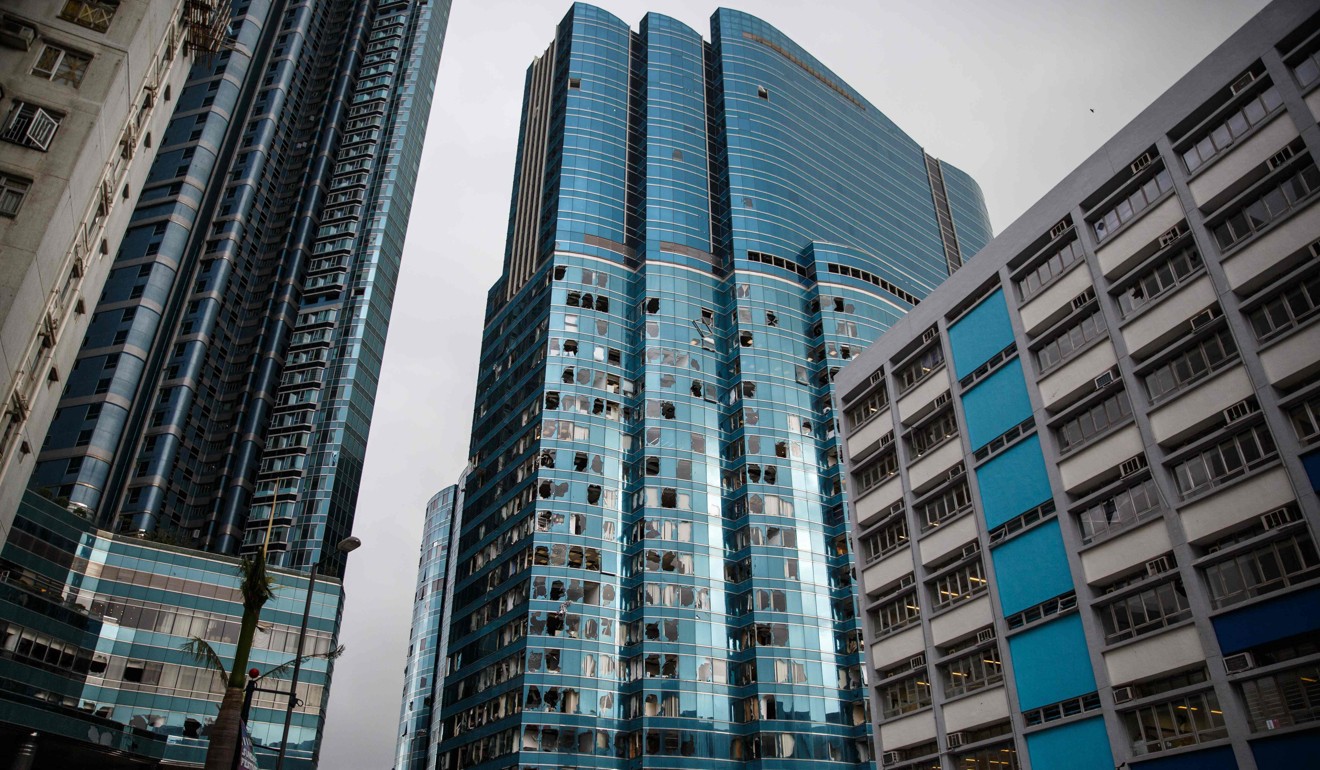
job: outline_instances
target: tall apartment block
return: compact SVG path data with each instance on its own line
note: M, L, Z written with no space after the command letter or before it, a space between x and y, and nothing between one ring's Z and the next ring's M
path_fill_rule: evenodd
M438 759L440 768L744 767L869 766L869 719L833 400L832 375L989 239L989 227L979 189L965 174L929 156L870 103L783 34L752 16L724 9L713 14L711 41L671 18L649 13L638 29L596 8L576 3L559 26L553 43L528 69L504 269L489 295L474 419L471 471L459 540Z
M431 497L426 506L407 661L405 668L399 733L393 770L423 770L434 767L438 742L431 734L438 727L439 710L437 703L443 676L452 592L452 568L455 560L449 558L456 536L462 510L462 490L465 486L465 479L449 487Z
M221 43L228 18L228 3L199 0L152 0L44 2L21 0L6 3L0 15L0 163L0 400L0 544L4 540L92 314L133 208L131 201L140 193L195 53L213 53Z
M268 539L268 559L292 588L276 600L296 605L292 619L276 604L266 614L258 665L281 663L295 646L304 582L295 577L317 564L324 578L313 604L312 633L328 648L338 636L343 556L333 546L350 533L389 316L450 3L372 0L241 0L232 6L221 51L199 59L185 80L155 95L173 111L148 137L158 153L145 179L128 191L132 207L120 248L100 258L109 274L99 295L86 297L86 332L75 360L58 374L63 392L37 460L15 528L32 535L0 551L0 587L14 594L0 609L12 655L0 656L0 719L24 729L95 743L105 734L88 732L87 721L143 748L162 740L165 764L199 761L221 693L207 673L178 650L194 634L207 638L228 661L240 610L225 574L237 562L225 556L256 554ZM293 765L315 767L331 666L318 660L303 673L308 686L286 742ZM261 702L249 724L262 766L273 766L273 751L283 740L283 702ZM147 3L64 3L51 9L90 8L115 17ZM45 722L12 704L40 709Z
M876 746L883 768L1275 770L1305 765L1320 752L1320 506L1320 169L1320 17L1313 2L1280 0L1271 4L1150 106L839 375L840 392Z

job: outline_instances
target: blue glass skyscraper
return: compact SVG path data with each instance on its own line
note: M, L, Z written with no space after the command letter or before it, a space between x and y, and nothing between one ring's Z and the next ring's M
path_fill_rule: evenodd
M713 14L711 41L675 20L650 13L637 30L597 8L576 3L560 25L554 41L528 71L504 271L489 293L464 519L457 548L454 605L444 689L439 767L800 767L808 758L823 767L853 767L870 762L869 719L833 406L833 373L989 240L989 226L979 190L967 175L933 158L866 100L783 34L752 16L724 9Z
M435 712L434 703L445 653L451 591L451 545L459 520L455 514L462 511L461 483L446 488L432 497L426 505L411 628L400 718L400 732L397 740L394 770L421 770L434 765L435 741L431 738Z

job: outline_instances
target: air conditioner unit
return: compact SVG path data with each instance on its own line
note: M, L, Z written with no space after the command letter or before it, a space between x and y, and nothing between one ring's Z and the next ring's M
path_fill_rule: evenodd
M1255 405L1252 399L1248 398L1234 404L1224 410L1223 415L1226 424L1232 424L1249 416L1256 411Z
M1309 244L1309 250L1312 257L1320 258L1320 240L1318 240Z
M935 339L937 335L937 329L933 327L923 332L922 339L923 343L929 342Z
M963 745L965 734L962 732L953 732L947 734L947 744L950 749L961 747Z
M1245 73L1230 85L1230 92L1235 95L1241 92L1254 82L1257 76L1251 72Z
M1075 310L1080 309L1095 298L1095 293L1093 288L1088 288L1073 299L1071 307Z
M899 583L900 588L911 587L915 582L915 577L911 573L900 578Z
M948 403L949 403L951 397L949 392L947 391L936 397L934 403L936 407L940 407Z
M1223 662L1226 673L1230 675L1247 671L1256 667L1256 663L1252 654L1248 652L1225 656Z
M980 551L979 542L974 541L963 547L961 554L962 558L967 558L973 556Z
M10 48L27 51L36 38L36 29L32 27L12 19L2 19L0 23L0 44Z
M924 654L919 654L912 657L909 661L909 665L911 669L916 669L924 667L926 664L926 659Z
M1050 229L1049 236L1051 239L1055 239L1066 233L1070 226L1070 222L1066 219L1060 221Z
M1117 379L1117 373L1112 369L1101 374L1093 381L1095 390L1099 390L1106 387Z
M1185 231L1182 225L1175 225L1159 237L1158 244L1159 248L1163 248L1176 241L1184 235Z
M1280 167L1295 155L1295 151L1291 146L1287 146L1271 157L1267 161L1267 165L1270 170L1274 170Z
M1129 686L1119 687L1114 688L1113 693L1114 700L1116 704L1120 703L1124 703L1132 700L1136 697L1134 688Z
M900 753L895 751L883 753L882 762L883 766L890 766L898 763L901 759Z
M1121 477L1130 476L1138 472L1147 466L1147 460L1143 453L1122 462L1119 467Z
M1138 157L1130 166L1131 173L1135 175L1142 171L1152 163L1154 159L1151 153L1147 152Z
M977 643L982 644L995 640L995 631L993 627L981 629L977 633Z
M1193 316L1190 320L1190 325L1193 330L1198 330L1214 320L1216 316L1214 308L1208 308Z
M1261 521L1266 530L1274 530L1298 520L1296 512L1290 508L1282 507L1269 512L1261 516Z
M959 462L950 469L948 473L948 478L952 479L962 475L965 471L963 463Z
M879 445L881 448L889 446L894 441L894 432L891 430L879 439Z
M1167 556L1163 556L1149 561L1144 565L1148 576L1155 576L1167 572L1173 568L1172 560Z

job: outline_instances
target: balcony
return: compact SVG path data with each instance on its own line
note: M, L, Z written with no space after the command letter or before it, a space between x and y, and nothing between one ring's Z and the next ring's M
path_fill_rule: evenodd
M1291 118L1282 110L1274 118L1249 136L1242 144L1228 148L1190 181L1189 188L1198 206L1202 206L1257 167L1262 165L1273 155L1299 135Z
M975 516L963 516L950 524L936 528L919 541L921 562L926 565L931 564L948 554L964 547L977 539L977 522Z
M1276 277L1279 271L1272 269L1300 250L1307 248L1315 240L1320 230L1320 206L1312 204L1272 226L1221 261L1231 288L1244 295Z
M947 367L941 364L938 369L927 375L927 377L897 401L897 417L905 425L911 425L935 407L933 403L938 396L948 391L950 387Z
M882 724L879 728L880 746L905 746L935 740L936 734L936 727L933 713L929 710L922 713L914 714Z
M1047 410L1057 403L1070 401L1073 397L1093 391L1095 378L1114 367L1118 361L1112 345L1107 340L1095 344L1040 380L1038 385L1044 406Z
M1155 520L1104 542L1081 553L1083 572L1088 583L1096 583L1167 553L1173 548L1163 520Z
M917 493L925 491L932 481L941 481L947 477L949 470L964 459L962 443L958 438L946 441L911 465L908 472L910 487Z
M912 574L914 567L913 560L910 548L903 548L875 564L864 569L862 573L862 583L863 591L869 595L878 595L881 590L897 581L904 576Z
M1281 388L1289 388L1317 375L1320 371L1320 323L1314 323L1281 339L1260 352L1261 364L1271 384Z
M1170 195L1161 203L1128 226L1100 248L1095 255L1106 278L1111 279L1133 267L1135 259L1139 258L1142 249L1184 219L1184 212L1176 196Z
M854 462L858 461L866 457L878 448L878 442L889 432L894 429L892 413L887 407L884 411L864 424L861 428L850 435L847 440L847 450L849 458Z
M902 661L908 660L917 654L924 653L925 647L921 626L917 624L901 632L885 638L871 645L871 654L872 666L878 671L890 668Z
M1231 485L1216 494L1212 494L1180 509L1179 513L1187 539L1193 542L1209 538L1239 523L1256 517L1264 513L1293 502L1292 486L1284 469L1276 466L1272 469Z
M1173 291L1122 326L1122 334L1133 357L1141 358L1185 333L1189 327L1186 322L1216 301L1216 295L1208 274L1203 276Z
M1136 425L1129 425L1093 442L1059 463L1060 475L1066 491L1073 492L1086 486L1088 482L1119 467L1122 462L1141 452L1144 447Z
M955 639L969 635L992 622L993 618L989 596L983 593L980 597L957 605L952 609L931 620L932 641L937 646L943 646Z
M1203 664L1206 658L1196 627L1189 624L1120 647L1102 654L1112 683L1124 683L1151 677L1195 664Z
M1010 714L1005 688L1000 684L950 703L943 708L946 730L950 732L954 732L1002 719L1007 719Z
M853 504L859 527L864 528L878 521L880 516L887 513L892 505L902 498L902 486L900 477L895 475L875 489L857 499Z
M1216 373L1185 391L1162 403L1150 412L1151 429L1157 442L1165 447L1181 442L1221 418L1225 406L1239 402L1253 394L1252 384L1242 365L1235 365L1231 368Z
M1075 268L1039 293L1021 308L1020 312L1026 333L1034 336L1070 310L1071 300L1092 286L1091 273L1085 266Z

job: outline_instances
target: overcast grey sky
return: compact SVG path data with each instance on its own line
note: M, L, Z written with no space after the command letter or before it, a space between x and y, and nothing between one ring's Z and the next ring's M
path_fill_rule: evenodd
M349 650L337 663L321 760L322 770L387 770L392 767L424 506L431 494L455 482L466 461L486 291L500 273L525 68L547 46L570 3L565 0L455 0L440 69L384 363L355 526L365 545L350 558L343 641ZM747 0L731 5L765 19L812 53L933 154L969 172L982 186L997 234L1264 5L1264 0L926 0ZM715 0L599 0L598 4L634 26L651 10L675 17L707 36Z

